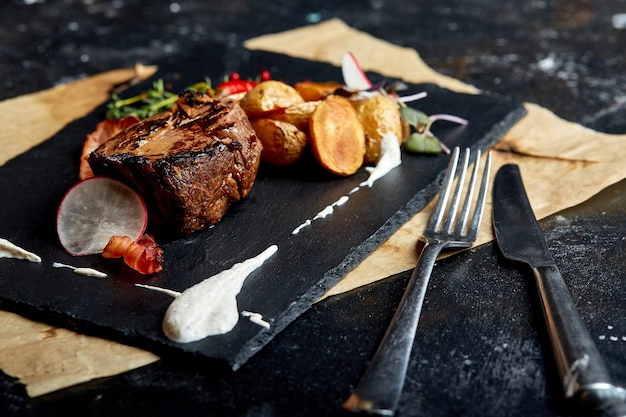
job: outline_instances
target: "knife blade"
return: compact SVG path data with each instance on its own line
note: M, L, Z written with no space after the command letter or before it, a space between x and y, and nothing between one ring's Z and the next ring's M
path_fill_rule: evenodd
M626 390L615 385L603 360L576 308L568 288L551 254L543 234L538 224L527 196L518 165L509 164L501 167L495 176L493 188L493 224L498 245L504 257L528 264L532 270L538 289L543 312L554 356L560 376L563 390L566 398L579 401L592 408L605 410L621 416L626 414Z

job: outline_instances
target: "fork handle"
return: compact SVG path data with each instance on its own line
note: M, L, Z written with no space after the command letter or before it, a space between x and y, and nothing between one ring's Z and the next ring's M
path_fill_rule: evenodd
M440 242L430 243L427 240L417 264L412 274L404 294L388 328L378 348L361 379L353 392L343 405L344 409L355 412L365 412L372 414L389 416L395 413L403 387L409 360L428 283L435 261L443 246Z

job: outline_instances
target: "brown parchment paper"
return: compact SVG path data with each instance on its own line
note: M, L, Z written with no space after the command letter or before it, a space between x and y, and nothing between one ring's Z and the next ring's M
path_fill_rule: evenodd
M103 339L78 334L69 330L35 322L9 312L1 312L0 319L0 368L7 374L17 378L26 385L27 393L33 397L95 378L113 375L156 361L158 357L150 352Z
M539 105L527 104L528 114L494 147L492 176L503 163L519 163L529 196L537 217L541 218L586 200L604 188L626 177L625 135L609 135L598 133L561 119ZM0 311L0 368L25 384L29 395L36 396L98 377L116 374L158 360L155 355L135 348L34 322L11 313ZM425 65L415 50L393 45L351 28L341 21L334 19L319 24L248 40L245 45L248 49L261 49L339 65L345 51L352 51L365 69L414 83L431 82L458 92L477 93L477 89L452 78L437 73ZM0 137L0 164L50 137L68 123L88 113L107 99L112 86L132 80L137 75L134 68L99 75L41 92L0 102L0 122L5 126L14 125L11 132L4 131ZM413 218L328 293L337 294L412 268L417 260L415 244L432 210L432 203ZM66 93L72 91L77 94L88 89L94 100L73 104L67 101L77 96ZM478 244L493 240L490 222L484 220Z
M52 136L69 123L88 114L101 104L108 100L112 92L134 84L151 76L156 72L157 68L153 66L144 66L139 64L132 68L116 69L42 91L5 100L0 102L0 120L4 122L2 135L0 137L0 165Z

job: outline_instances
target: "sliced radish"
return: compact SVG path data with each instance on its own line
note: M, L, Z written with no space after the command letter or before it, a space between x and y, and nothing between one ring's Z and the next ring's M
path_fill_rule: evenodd
M372 87L372 84L360 66L354 55L350 51L344 54L342 62L342 74L344 83L348 90L355 91L362 91L367 90Z
M112 236L128 236L134 241L144 234L147 224L147 210L142 197L129 187L116 180L107 177L95 176L78 182L65 194L58 209L57 216L57 233L61 244L67 252L73 255L84 255L101 253Z

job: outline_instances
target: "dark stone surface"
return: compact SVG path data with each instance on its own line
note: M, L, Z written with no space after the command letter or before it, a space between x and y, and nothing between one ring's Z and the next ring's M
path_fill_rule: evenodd
M147 2L139 0L6 0L0 7L0 66L3 76L0 82L0 99L44 88L79 77L140 62L148 63L165 58L175 62L179 54L191 51L222 55L227 68L236 64L244 40L263 34L286 30L335 17L341 18L351 26L393 43L417 49L424 60L433 68L487 91L497 92L518 100L535 102L548 107L563 117L599 129L623 132L626 108L624 97L626 78L623 48L626 43L626 30L613 26L612 17L626 10L626 0L594 2L587 0L545 0L498 2L493 0L448 0L435 2L420 0L323 1L314 3L286 0L255 2L246 0L218 1Z
M541 0L501 2L493 0L391 1L294 2L289 0L258 2L243 0L213 1L145 2L139 0L85 1L8 0L0 3L0 100L113 68L165 60L175 64L179 56L214 54L221 59L226 70L240 66L243 40L257 35L289 29L337 16L352 26L399 45L415 48L430 67L487 91L543 105L564 118L601 131L626 134L626 30L612 23L613 16L626 12L626 1ZM338 409L362 373L402 293L409 273L403 273L368 287L318 303L235 374L169 359L114 377L102 379L30 400L19 383L7 376L0 377L0 415L101 415L306 416L341 415ZM576 416L590 414L562 400L534 285L527 271L501 258L495 245L490 244L438 263L433 275L398 416ZM621 182L581 206L559 213L541 222L550 246L581 313L617 382L626 386L626 268L624 238L626 234L625 181Z

